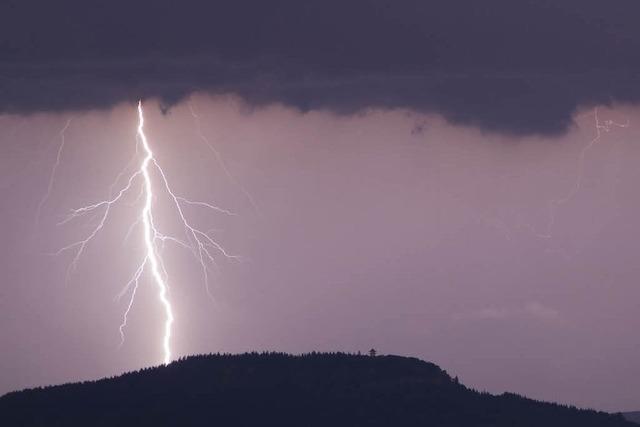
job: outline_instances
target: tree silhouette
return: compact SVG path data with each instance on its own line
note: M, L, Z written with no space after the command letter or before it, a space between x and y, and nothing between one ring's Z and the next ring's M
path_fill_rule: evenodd
M5 426L84 426L218 426L270 426L351 427L356 426L521 427L634 427L620 416L537 401L506 393L498 396L474 391L460 384L436 365L416 359L393 356L365 357L341 353L314 353L296 356L279 353L254 353L238 355L220 354L183 358L167 366L150 368L109 379L13 392L0 397L0 425Z

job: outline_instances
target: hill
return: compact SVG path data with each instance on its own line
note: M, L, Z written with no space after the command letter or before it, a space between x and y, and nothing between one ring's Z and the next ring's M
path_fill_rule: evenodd
M108 379L13 392L0 397L0 424L8 426L197 426L360 426L450 426L469 427L534 426L631 427L635 426L621 416L536 401L513 394L491 395L466 388L437 366L417 359L394 356L371 357L342 354L311 354L300 356L273 353L263 354L252 353L240 355L214 355L189 357L166 366L151 368Z
M640 411L636 411L632 412L626 412L622 414L624 417L626 419L634 422L640 424Z

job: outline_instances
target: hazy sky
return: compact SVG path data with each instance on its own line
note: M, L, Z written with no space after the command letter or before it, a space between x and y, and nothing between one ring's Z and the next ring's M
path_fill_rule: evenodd
M281 106L253 110L236 98L195 96L188 102L201 118L203 134L217 146L237 184L226 177L215 157L198 136L196 124L186 102L163 115L152 100L146 103L148 137L176 192L190 198L215 203L236 213L232 217L189 206L187 213L202 229L210 229L230 253L242 255L241 262L222 260L210 284L214 300L208 299L199 265L182 247L167 245L165 255L176 318L172 343L177 356L207 352L237 352L253 350L310 351L365 351L373 347L384 353L411 355L436 362L470 386L495 392L508 390L539 398L611 410L628 410L640 407L640 393L634 383L640 372L637 266L640 202L637 195L640 111L631 108L599 109L599 119L630 123L628 128L614 128L586 153L580 192L556 210L555 223L550 229L549 202L569 195L578 177L580 152L596 134L593 110L583 111L567 135L557 138L514 138L446 124L441 118L402 111L370 111L347 118L319 112L303 114ZM3 242L0 263L3 274L0 316L2 351L1 390L98 377L161 362L162 313L153 284L144 278L131 313L122 348L118 330L127 300L113 301L133 272L141 253L141 228L135 228L126 244L124 238L137 213L134 190L91 244L66 284L65 273L73 254L46 255L91 231L92 216L57 227L69 210L107 197L112 181L135 151L136 106L124 103L109 111L1 117ZM59 132L70 118L64 150L51 193L36 224L37 205L44 195L60 141ZM169 207L159 196L157 220L166 230L179 234ZM245 195L243 188L254 198L256 210Z
M131 228L140 210L138 183L114 208L103 230L87 246L75 269L66 274L74 253L49 254L92 233L101 215L91 215L61 224L72 209L102 200L125 182L113 182L136 152L136 100L144 99L149 141L175 191L184 197L221 206L235 214L214 213L200 205L185 205L185 215L240 259L220 257L207 294L201 268L190 252L168 241L163 251L176 319L171 343L176 357L200 352L369 350L416 356L436 362L469 385L494 392L509 390L533 397L610 410L640 410L639 287L639 218L640 102L640 3L635 0L379 0L156 0L93 2L82 0L10 0L0 3L0 246L0 392L30 386L101 377L162 362L162 309L153 285L145 274L131 310L122 347L118 330L128 299L116 299L143 256L140 226ZM172 236L183 235L166 195L158 192L154 207L156 224ZM49 181L58 153L60 161L48 192ZM218 150L223 164L204 139Z

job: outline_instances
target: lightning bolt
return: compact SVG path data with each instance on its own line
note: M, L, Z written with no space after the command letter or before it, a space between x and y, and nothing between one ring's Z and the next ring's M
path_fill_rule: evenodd
M581 190L584 177L584 167L586 156L592 148L601 142L604 133L609 133L615 128L625 128L629 127L629 122L620 123L609 119L605 120L600 120L598 108L596 106L591 113L586 113L578 117L593 115L594 122L595 134L582 148L579 153L577 160L576 174L573 184L569 190L561 197L549 200L547 204L547 218L545 230L541 232L533 225L524 221L520 218L516 227L528 230L534 236L541 239L552 239L554 230L557 220L557 213L560 207L568 203L574 199Z
M188 107L195 123L195 131L198 136L214 155L217 161L227 178L231 183L239 188L251 205L254 211L260 216L260 211L252 195L230 172L220 152L211 141L207 138L203 132L201 124L200 116L196 111L192 104L188 102Z
M229 253L207 233L197 228L190 223L184 210L184 205L234 216L232 212L206 202L190 200L176 194L171 187L165 172L158 163L144 130L144 113L141 100L137 104L138 122L136 137L136 155L118 175L109 189L109 198L74 210L58 225L63 225L90 213L97 214L98 222L86 237L61 248L52 255L59 255L68 251L75 252L67 271L67 280L75 269L86 248L103 229L113 208L139 183L142 188L135 202L143 202L138 216L128 229L125 240L129 238L136 226L142 225L142 235L145 253L130 280L116 297L117 301L128 294L129 298L119 328L122 346L125 340L125 330L143 274L148 271L157 291L158 298L164 313L164 319L162 345L164 365L171 362L173 352L171 346L172 329L175 319L170 297L167 272L161 254L161 250L166 242L174 243L191 251L201 266L207 294L212 297L209 288L209 269L217 266L215 253L230 259L240 259ZM161 233L154 220L154 201L159 195L154 189L153 171L159 177L160 187L172 202L185 234L185 240ZM123 187L116 191L114 190L141 152L143 156L136 169L130 173ZM49 197L64 144L64 138L59 149L45 200Z
M582 186L582 182L584 178L584 165L586 156L589 150L590 150L601 141L603 132L609 133L614 128L625 128L629 126L628 122L622 123L618 123L612 120L607 120L601 121L599 117L598 109L596 106L593 111L594 123L596 134L581 150L578 157L577 171L574 184L568 192L561 198L550 200L548 204L548 221L545 233L537 233L537 237L549 239L553 237L553 228L555 227L558 208L572 200L580 191Z
M167 364L171 361L171 349L170 345L171 329L174 319L173 310L170 302L168 298L168 289L166 283L160 270L160 262L157 252L155 241L159 234L154 225L152 212L153 194L153 188L149 170L149 165L152 161L157 166L153 153L148 143L144 130L144 118L141 100L138 104L138 111L139 121L137 132L143 147L146 154L142 163L140 170L144 179L144 185L145 201L141 216L143 222L146 257L139 270L143 270L148 261L154 281L158 288L158 295L165 312L165 319L163 343L164 357L164 363Z
M46 202L50 198L54 183L57 172L61 162L62 155L65 145L65 133L71 123L72 119L68 119L66 123L59 133L60 141L57 151L55 161L52 167L50 174L47 188L46 192L38 204L37 209L35 220L35 224L36 228L38 227L41 215L41 212Z

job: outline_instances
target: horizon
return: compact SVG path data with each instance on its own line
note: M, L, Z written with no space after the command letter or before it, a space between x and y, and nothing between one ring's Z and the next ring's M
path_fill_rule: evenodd
M571 408L600 411L596 409L587 407L578 407L574 405L534 399L527 396L507 391L499 394L493 394L488 391L467 386L461 382L457 376L453 375L432 362L415 357L392 354L386 354L370 353L376 349L371 349L365 352L358 351L354 353L336 351L328 352L321 352L313 351L305 353L290 353L274 351L255 351L239 353L217 353L195 354L182 356L168 363L160 363L156 365L145 366L138 369L124 372L117 375L56 384L51 384L10 391L0 395L0 399L8 395L13 395L35 391L39 392L71 386L84 386L88 384L103 383L138 374L143 374L172 367L170 365L182 365L196 360L209 359L213 360L219 358L224 359L237 358L242 359L255 357L264 358L282 357L296 359L351 357L366 359L374 358L381 359L393 358L395 360L402 359L426 364L436 368L453 382L462 386L474 392L488 393L495 397L504 394L511 394L537 402L554 404ZM620 411L612 413L640 413L640 411Z

